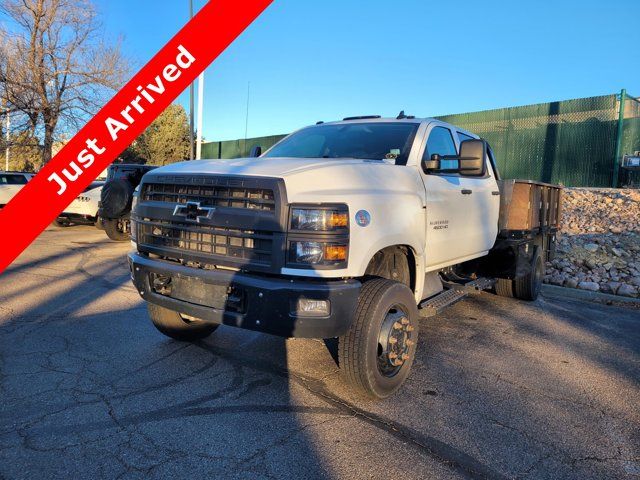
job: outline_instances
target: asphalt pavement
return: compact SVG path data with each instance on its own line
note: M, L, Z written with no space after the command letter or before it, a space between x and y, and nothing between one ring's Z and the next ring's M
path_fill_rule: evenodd
M460 478L600 479L640 478L640 310L548 297L529 303L483 294L458 303L441 316L420 322L421 334L415 367L402 391L387 400L372 403L353 396L342 381L335 359L335 343L318 340L284 339L222 326L209 339L191 344L172 341L155 330L147 316L146 307L131 284L125 257L129 243L114 243L93 227L48 228L0 278L0 479L103 478L254 478L437 479Z

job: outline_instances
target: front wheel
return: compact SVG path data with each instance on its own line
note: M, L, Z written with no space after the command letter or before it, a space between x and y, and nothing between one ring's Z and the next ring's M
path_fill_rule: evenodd
M386 279L378 278L364 282L360 293L355 317L349 330L345 335L339 338L339 363L345 379L358 392L372 398L386 398L399 389L409 374L416 352L418 332L418 313L413 292L404 284Z
M125 241L129 240L129 234L128 229L129 221L126 219L103 219L103 223L104 229L107 235L111 240L118 241Z
M185 316L179 313L151 303L147 303L148 312L153 324L160 332L169 337L181 341L193 341L205 338L212 334L218 327L219 325L205 322L201 320Z

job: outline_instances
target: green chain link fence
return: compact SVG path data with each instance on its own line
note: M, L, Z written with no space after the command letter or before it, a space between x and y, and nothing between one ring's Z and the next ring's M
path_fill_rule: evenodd
M504 178L523 178L572 186L607 187L613 186L636 185L640 184L640 173L622 170L617 167L624 154L631 154L640 149L640 101L627 95L624 90L618 94L523 106L442 116L437 118L478 134L490 143L496 155L499 168ZM235 158L248 156L252 147L259 145L264 151L285 136L282 135L206 143L202 146L202 158Z
M209 159L224 159L248 157L253 146L260 146L264 152L287 135L271 135L273 136L257 137L248 139L244 139L203 143L201 157Z
M631 97L626 97L625 107L625 111L622 130L621 147L619 154L620 159L624 154L632 154L640 150L640 99ZM620 172L619 185L626 185L640 187L640 171L633 172L624 170Z

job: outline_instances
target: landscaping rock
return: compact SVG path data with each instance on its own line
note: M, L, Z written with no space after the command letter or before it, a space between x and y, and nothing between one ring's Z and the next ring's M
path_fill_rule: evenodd
M591 291L599 291L600 287L598 283L589 281L583 281L578 284L578 288L581 289Z
M599 245L598 245L594 243L588 243L590 244L585 244L583 248L588 251L591 252L595 252L599 249Z
M627 296L640 296L640 189L600 189L566 188L562 191L564 199L561 224L562 228L557 237L556 258L547 264L544 282L571 288L577 288L593 291L598 291Z
M619 295L629 297L637 297L638 295L636 288L630 285L626 284L621 284L617 291L617 295Z

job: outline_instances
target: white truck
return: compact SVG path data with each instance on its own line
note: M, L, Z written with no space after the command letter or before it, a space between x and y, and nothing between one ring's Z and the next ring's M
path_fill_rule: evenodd
M363 394L382 399L397 390L408 375L417 347L418 317L429 317L469 294L492 288L498 294L533 300L538 296L546 259L553 255L560 203L560 187L527 181L501 180L489 145L476 135L437 120L408 117L402 113L397 118L353 117L337 122L317 124L294 132L257 158L222 160L203 160L173 164L147 173L134 195L131 232L134 250L128 255L132 279L143 299L147 301L151 320L161 333L182 341L205 338L222 324L288 337L339 338L338 360L346 381Z

